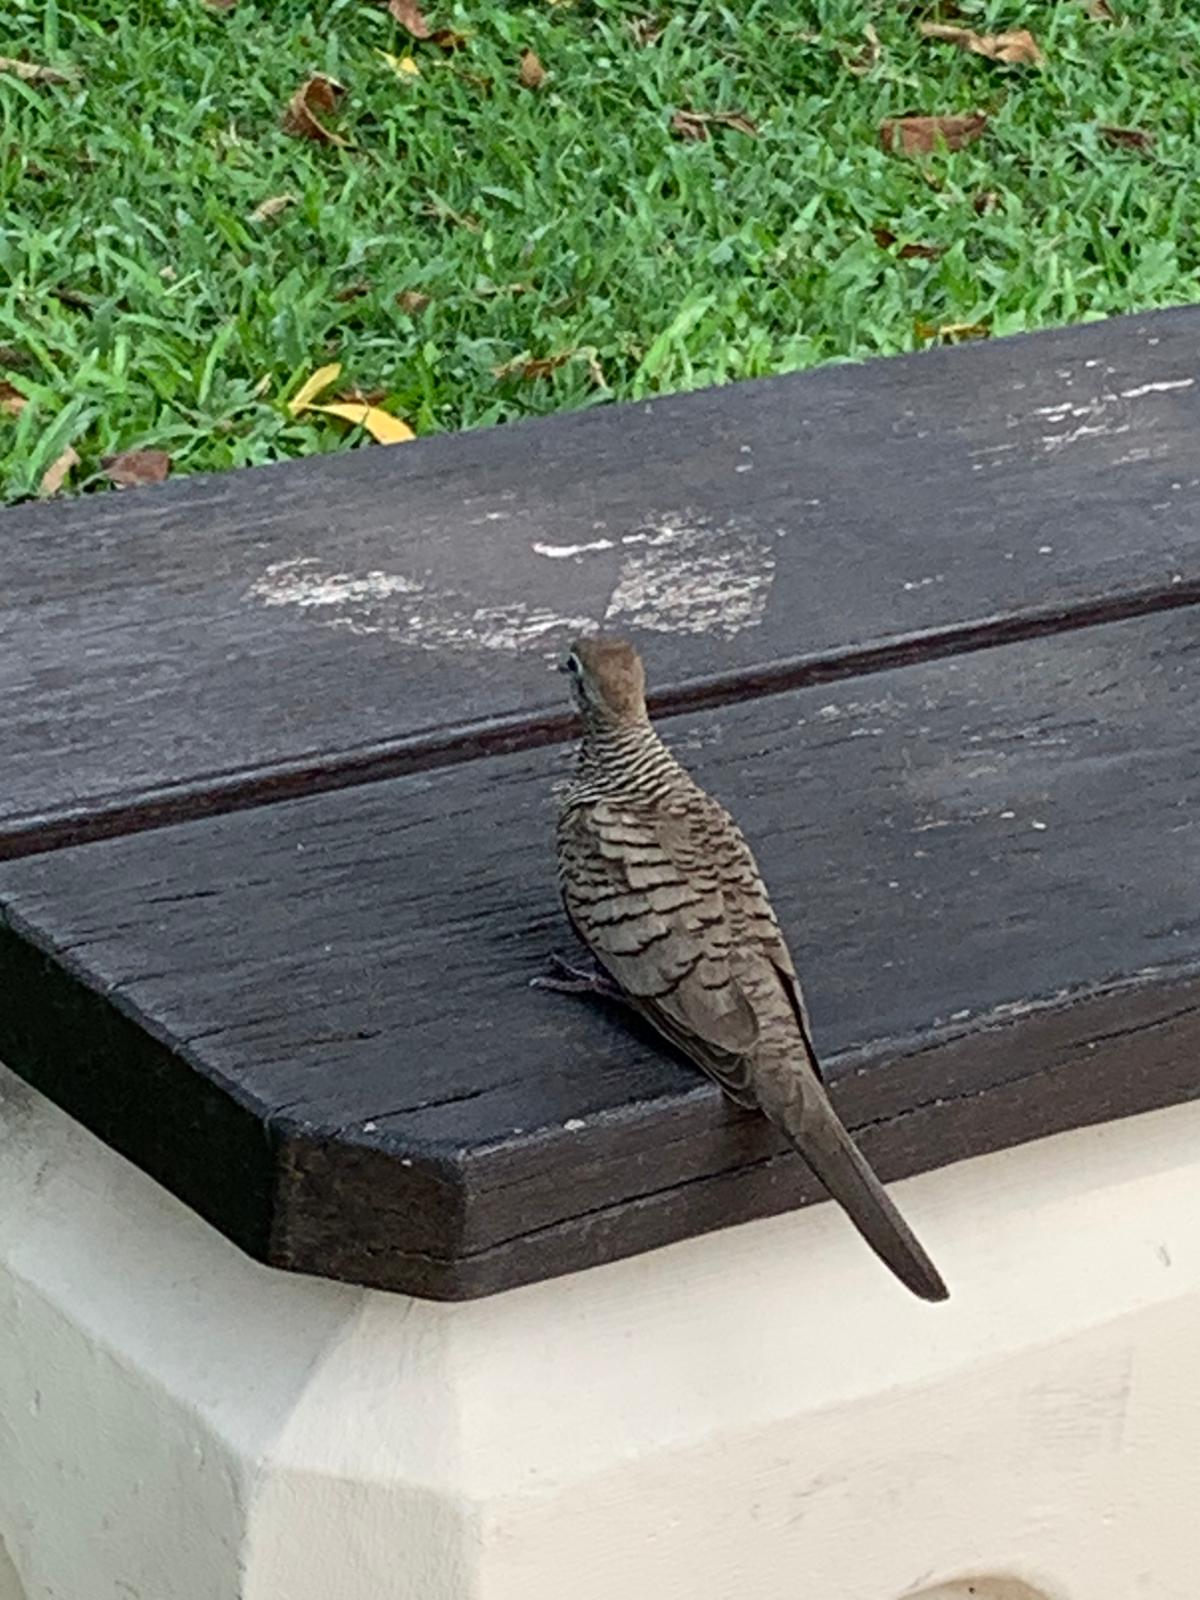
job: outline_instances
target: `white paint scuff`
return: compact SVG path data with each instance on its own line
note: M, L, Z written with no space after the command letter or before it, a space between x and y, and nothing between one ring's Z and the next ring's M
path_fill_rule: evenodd
M535 553L550 559L563 559L575 557L592 552L608 550L615 548L614 540L602 538L592 541L578 544L556 545L538 541L532 543L531 548Z
M604 615L604 622L632 625L646 630L669 633L711 633L730 638L762 621L775 572L775 555L770 543L754 528L734 520L719 528L687 516L666 516L621 540L629 549L623 560Z
M514 652L548 634L573 633L589 627L591 618L561 614L517 600L505 605L470 607L461 597L401 574L372 571L358 576L324 569L317 557L303 557L270 565L249 588L249 596L267 606L290 606L326 625L362 636L380 635L426 650L489 650Z
M774 542L784 530L765 533L743 517L716 524L695 512L663 513L617 539L604 535L579 543L533 541L532 553L551 562L605 560L612 570L601 623L666 633L712 634L727 639L762 622L775 572ZM250 585L247 597L267 606L291 608L323 625L363 636L379 635L423 650L516 652L545 643L555 655L567 638L593 628L598 618L541 606L519 596L474 606L463 593L420 577L378 569L357 573L331 569L313 555L272 563Z

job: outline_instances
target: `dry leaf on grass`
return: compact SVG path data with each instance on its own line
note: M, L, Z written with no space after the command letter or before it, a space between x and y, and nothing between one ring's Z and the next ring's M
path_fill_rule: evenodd
M379 388L363 391L356 385L346 390L338 391L332 398L331 403L350 405L361 407L378 407L386 397L386 390Z
M1046 59L1031 32L1025 29L982 35L969 28L930 22L922 22L919 29L923 37L937 41L951 43L971 52L1006 65L1043 65Z
M521 356L493 368L493 375L499 379L515 377L522 381L534 381L548 377L556 370L574 359L581 358L586 361L591 379L599 387L609 387L594 346L563 350L546 357L536 358Z
M75 82L79 75L77 69L60 69L40 64L0 56L0 73L11 74L28 83L65 84Z
M416 0L389 0L388 12L414 39L425 40L431 38L431 30Z
M421 206L422 213L448 226L458 226L472 232L480 232L482 225L478 217L473 214L457 212L439 200L433 199Z
M919 242L909 242L900 246L896 253L898 259L922 259L932 261L936 260L945 252L946 246ZM897 236L887 227L878 227L872 230L875 241L882 249L890 249L897 241Z
M367 296L371 292L372 284L368 281L362 280L345 285L334 292L333 298L336 302L345 303Z
M751 137L756 137L758 132L756 125L741 112L718 112L710 113L681 109L673 115L670 125L671 130L685 140L701 142L710 138L710 126L728 127Z
M1118 20L1116 14L1112 9L1107 0L1084 0L1084 7L1085 13L1090 19L1099 21L1114 22Z
M410 315L415 316L425 309L430 303L430 296L419 291L411 289L406 289L398 292L395 297L396 304L405 312Z
M546 71L536 53L529 48L521 53L519 73L519 82L522 87L535 90L542 86L546 77Z
M313 398L327 388L341 375L341 363L331 363L316 370L288 403L288 409L293 416L312 411L333 416L362 427L379 443L390 444L409 441L415 437L413 430L404 422L375 405L360 401L332 402L318 405Z
M493 374L498 379L516 376L523 381L532 381L549 376L554 371L568 362L578 353L574 350L564 350L547 357L533 358L526 356L519 357L494 367Z
M67 446L42 476L39 488L40 496L49 497L58 493L73 469L80 464L80 457L72 446Z
M172 462L168 452L160 449L149 448L127 450L104 460L102 465L106 475L115 486L122 488L141 486L160 483L166 480L171 470Z
M847 70L856 75L866 75L878 62L882 52L882 47L876 30L872 24L868 23L863 30L866 43L855 56L843 59Z
M931 324L918 319L914 324L915 335L920 340L944 339L950 342L960 342L968 340L984 339L990 336L990 327L983 323L965 323Z
M19 416L28 403L27 397L7 380L0 380L0 413L11 416Z
M1154 143L1154 134L1141 129L1107 125L1101 125L1098 130L1105 140L1116 147L1126 148L1144 152L1150 150Z
M643 49L655 45L665 30L665 24L650 16L643 16L628 20L627 25L635 43Z
M288 193L265 198L249 215L249 220L256 222L265 222L275 219L285 210L296 202L297 196Z
M416 0L389 0L388 12L414 39L430 42L444 51L449 52L463 48L468 42L466 36L448 27L431 29Z
M235 8L238 0L202 0L207 9L219 12L228 12Z
M884 119L880 125L881 147L888 152L908 155L934 153L942 143L951 151L960 149L978 138L987 126L988 118L981 113L963 115L911 116Z
M323 74L315 74L294 93L281 121L285 132L317 142L347 148L348 141L328 128L319 120L317 113L331 114L345 94L344 86Z
M986 190L978 192L974 195L972 202L973 208L977 215L986 215L999 206L1001 197L997 191Z

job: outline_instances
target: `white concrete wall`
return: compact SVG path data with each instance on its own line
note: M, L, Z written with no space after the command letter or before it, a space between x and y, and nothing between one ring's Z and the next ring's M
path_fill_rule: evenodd
M0 1532L29 1600L669 1600L1196 1600L1200 1541L1200 1106L1181 1107L976 1160L897 1186L901 1202L952 1285L948 1306L924 1306L896 1286L830 1205L725 1231L631 1260L470 1304L448 1307L274 1272L251 1263L156 1186L0 1068ZM0 1600L15 1586L0 1557Z

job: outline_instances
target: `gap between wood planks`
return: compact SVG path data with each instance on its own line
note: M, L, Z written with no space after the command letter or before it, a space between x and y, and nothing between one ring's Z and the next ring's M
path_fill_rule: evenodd
M314 759L240 770L154 790L137 799L101 797L65 813L16 816L0 830L1 861L432 769L568 741L578 733L573 715L544 710L515 713L431 729ZM815 685L1200 604L1200 578L1191 578L1070 605L1050 605L895 637L882 644L788 658L735 672L694 678L684 684L662 686L650 695L651 713L659 718L745 701Z

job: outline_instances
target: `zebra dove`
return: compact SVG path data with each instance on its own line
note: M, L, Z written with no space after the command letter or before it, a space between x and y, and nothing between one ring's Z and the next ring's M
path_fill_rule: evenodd
M564 664L585 725L577 770L562 796L557 838L560 889L570 921L607 976L587 976L559 960L561 978L536 980L542 987L604 993L625 1001L742 1106L757 1107L785 1134L881 1259L918 1297L941 1301L949 1295L941 1277L842 1124L824 1086L795 969L751 850L731 815L695 783L654 732L646 712L644 670L636 650L624 641L593 638L576 640Z

